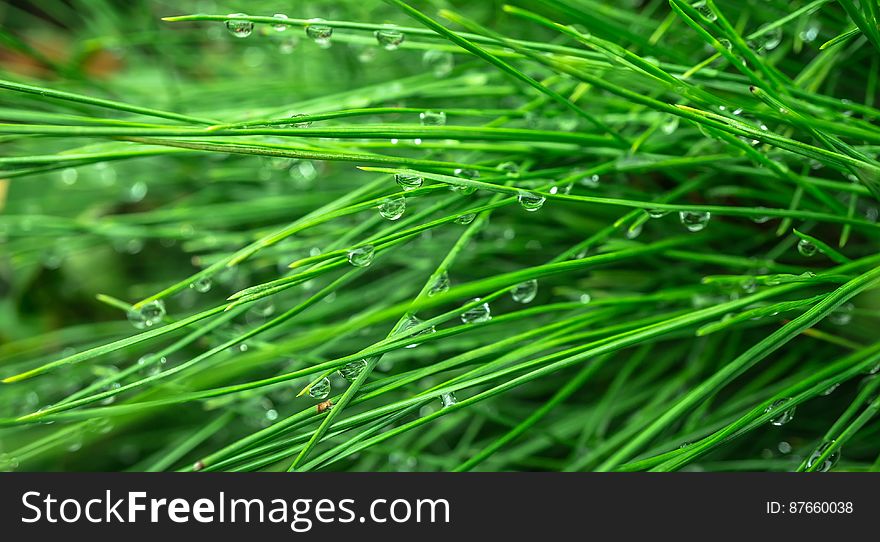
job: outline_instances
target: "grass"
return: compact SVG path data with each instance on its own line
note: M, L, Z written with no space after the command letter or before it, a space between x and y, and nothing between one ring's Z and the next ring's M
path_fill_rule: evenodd
M827 0L669 1L523 0L511 4L440 1L309 1L282 19L274 2L98 2L3 7L0 71L0 470L270 471L339 470L765 471L879 471L880 240L877 83L880 41L875 3ZM334 29L329 48L305 35L316 24ZM401 43L376 43L389 24L405 36Z

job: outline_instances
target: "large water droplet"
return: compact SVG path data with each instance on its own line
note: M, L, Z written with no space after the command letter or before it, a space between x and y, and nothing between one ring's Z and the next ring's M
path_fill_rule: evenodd
M190 283L189 287L197 292L202 293L206 293L211 289L212 285L212 279L209 277L201 277Z
M441 394L440 398L442 407L445 408L457 404L458 401L454 393L451 392L447 393Z
M824 455L836 442L832 440L821 444L811 455L806 464L807 469L813 469L818 463L822 455ZM815 470L819 472L827 472L831 470L840 458L840 448L837 448L827 456Z
M520 192L517 197L519 203L523 209L529 212L540 210L546 200L544 196L530 192Z
M401 186L404 191L409 191L417 189L421 187L423 183L423 178L418 175L400 173L395 175L395 181Z
M775 426L781 426L791 421L794 417L795 411L795 406L784 410L782 410L784 407L791 399L780 399L775 401L765 409L765 413L781 410L783 411L778 416L771 419L770 423Z
M356 267L367 267L372 263L374 256L374 247L371 245L367 245L350 250L348 253L347 257L350 264Z
M537 280L533 279L516 285L511 291L511 295L513 300L519 303L527 304L534 300L537 294L538 286Z
M424 67L431 71L436 78L443 78L449 75L452 71L454 67L454 58L452 53L447 51L429 50L424 53L422 60Z
M774 49L781 44L783 37L783 32L781 27L777 27L767 32L761 37L762 41L761 46L763 49L769 51Z
M704 229L708 223L711 217L711 212L680 211L679 216L680 220L687 230L691 232L698 232Z
M321 400L326 398L329 394L331 390L331 384L329 379L325 377L311 386L308 393L312 398Z
M434 281L431 285L428 292L428 296L433 296L439 294L444 293L449 290L450 286L450 279L448 273L444 270Z
M347 382L354 382L357 378L365 369L367 365L366 360L359 360L347 364L337 371Z
M797 245L797 249L800 254L806 257L810 257L814 256L818 252L818 248L815 244L810 241L806 239L801 239Z
M461 319L464 324L482 323L491 320L491 311L488 303L483 302L467 310L461 314ZM475 298L470 302L476 302L480 301L480 298Z
M465 225L471 224L476 217L476 213L470 213L462 215L455 219L455 223Z
M378 207L379 212L382 217L388 220L395 221L402 217L406 209L405 197L399 196L401 197L386 198Z
M287 30L288 24L278 23L273 25L273 29L277 32L283 32ZM281 13L277 13L272 16L276 19L285 20L289 18L286 15Z
M314 19L314 24L309 24L305 29L306 35L316 43L319 47L326 48L330 47L331 43L331 39L333 32L333 28L324 24L318 24L322 21L319 19Z
M408 330L422 324L424 322L414 315L407 315L406 319L400 326L397 333L403 335ZM421 335L430 334L436 331L434 326L431 326L421 331L410 334L410 337L415 337ZM419 343L415 343L404 346L409 349L417 347Z
M142 329L151 327L161 322L167 312L163 300L154 300L144 305L138 309L132 309L127 314L128 320L138 329Z
M252 34L254 23L250 21L230 19L224 22L226 27L232 35L238 38L245 38ZM226 16L231 18L240 17L246 17L247 15L243 13L233 13Z
M379 45L385 49L390 51L398 49L405 39L405 35L398 30L392 29L379 29L374 32L374 35Z
M444 126L446 123L446 113L441 111L440 112L432 111L428 111L420 112L419 116L421 125L426 126Z

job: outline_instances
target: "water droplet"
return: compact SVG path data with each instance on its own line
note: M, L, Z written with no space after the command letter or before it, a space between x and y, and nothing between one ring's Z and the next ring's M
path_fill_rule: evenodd
M518 175L519 171L519 167L515 162L510 161L499 164L496 168L497 170L504 173L509 177L514 177Z
M476 213L470 213L462 215L455 219L455 223L465 225L472 223L476 217Z
M573 183L568 183L561 185L556 185L552 186L549 192L554 195L560 194L565 195L569 195L573 187Z
M254 26L254 22L243 20L236 20L232 19L224 22L226 27L232 35L238 38L245 38L252 34ZM243 13L233 13L226 16L231 18L240 17L246 17L247 15Z
M648 216L653 219L658 219L664 217L669 214L669 210L657 209L648 209L647 212Z
M530 212L534 212L540 209L546 200L544 196L529 192L520 192L517 197L519 203L524 210Z
M410 314L400 326L398 330L398 334L405 334L406 331L423 323L424 322L414 315ZM430 334L436 331L434 326L431 326L423 330L412 334L409 337L415 337L421 335ZM409 349L417 347L418 343L406 345L405 348Z
M705 1L700 1L692 5L692 7L696 8L699 13L709 21L713 22L717 20L717 15Z
M537 280L531 279L515 286L511 291L512 299L516 302L526 304L534 300L537 294L538 288Z
M811 242L805 239L801 239L797 245L797 249L800 254L806 257L811 257L815 255L818 250L817 246Z
M441 111L442 112L428 111L424 111L419 114L421 125L426 126L444 126L446 123L446 113Z
M833 384L826 389L820 393L820 396L827 396L832 394L840 385L839 381L838 383Z
M783 454L787 454L791 452L792 448L791 444L786 441L782 441L778 443L778 447L779 452Z
M404 191L411 191L420 188L423 184L423 178L418 175L400 173L395 175L395 181L401 186Z
M451 392L447 393L441 394L440 398L442 407L445 408L457 404L458 401L454 393Z
M783 410L778 416L771 419L770 423L775 426L781 426L791 421L794 417L795 411L795 407L791 407L791 408ZM789 399L780 399L775 401L765 409L765 413L780 410L791 400Z
M304 121L300 122L295 122L288 124L281 125L287 127L303 128L307 128L312 125L312 121ZM297 113L299 114L294 114L289 117L293 120L299 118L306 117L306 115L301 113Z
M393 29L382 29L374 31L374 35L379 45L386 50L391 51L398 49L405 39L405 35L400 31Z
M142 181L135 181L123 194L123 198L126 202L133 203L138 203L144 199L148 192L148 185Z
M138 309L133 309L128 312L127 316L129 321L138 329L144 329L155 325L161 322L167 312L163 300L154 300L144 305Z
M350 264L356 267L367 267L372 263L374 256L374 247L371 245L364 245L366 246L359 247L349 251L347 257Z
M852 320L853 312L855 308L852 303L847 302L843 304L831 313L828 317L829 322L835 325L842 326L849 324Z
M340 376L350 383L355 381L360 374L364 371L367 366L366 360L359 360L347 364L338 370Z
M211 289L212 285L212 279L209 277L202 277L190 283L189 287L200 293L206 293Z
M711 212L687 211L680 211L679 216L680 220L687 230L691 232L698 232L704 229L708 223L711 217Z
M382 217L388 220L393 221L400 219L405 212L406 208L405 198L401 196L400 197L390 198L386 198L378 207L379 212Z
M670 135L676 131L679 125L679 117L674 115L669 115L668 119L660 126L661 131L666 135Z
M436 278L429 289L427 296L433 296L439 294L444 293L448 291L450 287L450 281L448 273L445 271L438 276Z
M146 376L152 376L161 372L166 364L168 359L163 356L158 358L153 354L147 354L138 359L137 363L140 368L140 371Z
M283 32L287 30L288 26L287 24L278 23L273 25L273 29L277 32ZM288 18L285 14L277 13L272 16L276 19L286 20Z
M331 384L329 379L326 377L312 385L309 389L309 394L312 398L321 400L326 398L329 394L331 390Z
M805 466L809 469L813 469L817 464L820 459L836 442L832 440L824 443L814 450L807 462ZM840 448L837 448L829 454L815 470L819 472L827 472L831 470L840 458Z
M428 50L423 55L422 60L424 67L432 72L436 78L443 78L449 75L452 71L454 67L454 57L452 53L447 51L433 50Z
M764 50L773 50L781 44L783 37L783 33L782 28L777 26L763 35L761 38L763 40L761 45Z
M806 43L810 43L814 41L818 36L820 30L818 25L811 25L799 33L799 36L802 41Z
M305 29L306 35L311 39L321 48L327 48L331 46L331 39L333 32L333 28L323 24L309 24ZM321 19L312 19L316 23L321 22Z
M625 233L625 237L628 239L634 239L638 237L641 233L643 229L643 224L639 223L633 227L628 228Z
M18 458L7 453L0 453L0 472L11 472L15 470L19 467L19 462Z
M482 323L491 320L491 311L488 303L483 302L467 310L461 314L461 319L464 324ZM470 302L479 302L481 298L475 298Z

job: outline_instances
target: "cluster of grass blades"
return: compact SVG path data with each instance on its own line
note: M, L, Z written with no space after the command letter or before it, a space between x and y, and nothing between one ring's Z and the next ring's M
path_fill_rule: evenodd
M880 341L880 171L877 97L880 51L877 2L864 0L514 0L510 4L445 0L130 2L78 0L0 7L0 411L0 470L271 471L343 470L764 471L880 470Z

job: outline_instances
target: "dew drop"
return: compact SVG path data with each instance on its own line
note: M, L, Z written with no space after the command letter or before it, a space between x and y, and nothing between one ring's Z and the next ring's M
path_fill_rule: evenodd
M301 122L295 122L288 124L282 126L288 127L303 128L307 128L312 125L312 121L303 121ZM307 116L304 114L300 113L298 114L294 114L290 116L290 119L293 120Z
M843 304L831 313L828 317L829 322L838 326L844 326L849 324L852 320L853 312L855 308L852 303L847 302Z
M448 291L450 287L450 279L448 273L444 270L434 281L429 289L427 296L433 296L439 294L444 293Z
M472 223L476 217L476 213L470 213L462 215L455 219L455 223L465 225Z
M374 256L374 247L371 245L367 245L350 250L348 253L347 257L350 264L356 267L367 267L372 263Z
M430 71L437 78L443 78L449 75L452 71L454 67L454 57L452 53L447 51L433 50L429 50L424 53L422 60L423 66Z
M0 453L0 472L11 472L15 470L19 467L19 462L18 458L7 453Z
M512 299L516 302L526 304L534 300L537 294L538 288L537 280L533 279L516 285L511 291Z
M326 377L312 385L309 389L309 394L312 398L321 400L326 398L329 394L331 390L331 384L329 379Z
M400 326L398 330L398 334L403 334L408 330L422 324L424 322L414 315L410 314ZM436 330L434 326L431 326L427 328L409 335L411 337L434 333ZM405 348L409 349L417 347L419 343L406 345Z
M426 126L444 126L446 123L446 113L441 111L437 112L428 110L420 113L419 116L421 125Z
M189 287L197 292L202 293L206 293L211 289L212 285L212 279L209 277L202 277L190 283Z
M763 41L761 45L763 49L769 51L775 49L781 44L783 37L783 32L781 27L777 27L765 33L762 37Z
M662 218L669 214L669 210L657 209L648 209L647 212L648 216L653 219L657 219Z
M400 219L404 215L406 208L405 198L401 196L400 197L390 198L386 198L378 207L379 212L382 217L388 220L393 221Z
M708 20L712 22L717 21L717 16L708 4L704 0L696 3L691 7L696 8L699 13Z
M528 192L520 192L517 197L519 203L524 210L530 212L534 212L540 209L546 200L544 196Z
M347 364L338 371L341 377L350 383L355 381L360 374L364 371L367 365L366 360L359 360Z
M374 35L379 45L386 50L391 51L398 49L403 42L404 42L405 36L402 32L394 29L381 29L375 31Z
M143 329L151 327L161 322L167 312L163 300L154 300L144 305L138 309L132 309L127 313L127 317L134 327L138 329Z
M827 396L832 394L840 385L839 381L838 383L833 384L820 393L820 396Z
M273 29L277 32L283 32L287 30L288 26L287 24L279 23L273 25ZM289 18L286 15L281 13L277 13L272 16L276 19L285 20Z
M812 469L816 466L820 459L836 442L832 440L822 444L815 450L813 452L807 461L806 466L808 469ZM815 470L819 472L827 472L831 470L840 458L840 449L838 446L831 454L827 456Z
M395 175L395 182L401 186L404 191L411 191L420 188L423 184L423 178L419 175L399 173Z
M573 187L573 183L568 183L561 185L556 185L552 186L549 192L554 195L562 194L563 195L569 195Z
M791 444L786 441L783 441L779 442L777 447L780 453L784 454L788 454L792 451L792 447Z
M797 249L799 253L803 256L807 257L811 257L815 255L818 250L817 246L813 243L805 239L801 239L797 245Z
M775 426L781 426L786 424L794 418L795 411L795 407L792 407L783 411L776 417L771 419L770 423ZM783 408L791 399L780 399L775 401L765 409L765 414Z
M331 45L331 39L333 32L333 28L327 25L319 24L322 21L319 19L313 19L314 23L306 26L305 31L307 36L314 41L315 44L322 48L329 48Z
M698 232L704 229L708 223L711 217L711 212L680 211L679 216L680 220L687 230L691 232Z
M679 117L674 115L670 115L668 119L660 126L661 131L666 135L670 135L676 131L679 125Z
M245 38L251 35L254 27L254 23L250 21L232 19L224 22L226 27L232 35L238 38ZM242 13L234 13L226 16L230 18L245 17L248 15Z
M464 324L470 324L486 322L491 320L491 311L488 303L483 302L467 310L461 314L461 319ZM479 302L481 298L475 298L470 302Z
M140 368L141 373L147 376L152 376L161 372L168 361L164 356L156 358L155 354L147 354L138 359L137 363Z
M599 187L600 183L600 179L599 175L595 174L594 175L586 176L580 180L580 184L586 187L591 188L595 188Z
M443 408L449 407L458 403L458 401L454 393L450 392L446 393L440 395L441 404Z

